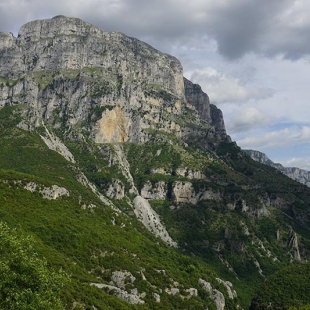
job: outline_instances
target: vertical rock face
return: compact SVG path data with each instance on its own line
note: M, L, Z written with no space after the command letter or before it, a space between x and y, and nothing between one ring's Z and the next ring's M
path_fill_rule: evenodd
M98 129L95 136L95 141L98 143L123 142L128 141L129 137L129 124L131 123L131 119L125 116L124 111L120 107L116 107L112 110L107 110L102 113L102 117L98 123Z
M228 138L226 132L223 115L221 110L216 107L215 105L211 104L208 95L202 91L201 87L197 84L195 84L185 78L184 79L185 95L186 99L197 111L200 117L213 127L216 133L222 138L226 139Z
M211 124L215 129L216 132L222 136L226 136L226 131L225 127L223 114L221 110L216 107L215 105L211 104L210 106Z
M175 181L172 185L172 198L175 202L180 203L188 203L195 204L200 201L203 200L213 200L218 201L222 199L220 192L214 190L210 188L206 188L201 190L202 191L195 191L195 190L192 183L191 182L183 181Z
M57 16L51 19L33 21L22 26L16 39L10 34L0 34L0 108L6 105L23 104L28 107L28 121L35 126L41 126L42 120L55 128L66 128L68 132L74 131L87 133L96 143L132 142L143 143L149 140L153 130L161 131L189 141L194 137L204 140L211 138L214 140L222 138L215 135L225 131L221 113L210 105L208 97L199 86L183 78L183 70L179 61L174 57L160 52L143 42L116 32L107 32L79 19L62 16Z
M182 67L179 61L173 57L160 52L140 41L115 32L106 32L79 19L58 16L51 19L34 21L26 24L21 29L16 39L10 34L0 34L0 53L1 83L0 106L19 103L26 104L30 109L29 113L33 123L38 123L37 118L43 118L55 127L66 126L82 127L86 124L94 140L99 143L132 141L143 142L147 137L143 131L153 127L169 132L181 129L167 118L167 114L177 115L181 114L181 103L185 101Z
M166 90L181 96L183 92L182 66L176 58L162 53L152 48L148 45L138 40L116 32L107 32L79 19L62 16L57 16L51 19L33 21L26 24L21 28L14 44L5 44L4 56L10 53L10 57L3 57L0 62L2 75L14 77L33 71L61 69L76 69L101 67L107 69L113 67L126 77L135 78L142 77L149 83L157 84ZM10 35L4 35L4 42L8 42Z
M188 102L193 106L194 106L198 113L200 117L209 123L211 123L211 119L210 104L209 97L202 91L201 87L197 84L195 84L185 78L184 79L185 95Z
M156 183L153 188L152 182L148 181L143 185L143 186L141 190L141 196L145 199L158 199L165 200L167 196L167 185L162 181L156 182Z

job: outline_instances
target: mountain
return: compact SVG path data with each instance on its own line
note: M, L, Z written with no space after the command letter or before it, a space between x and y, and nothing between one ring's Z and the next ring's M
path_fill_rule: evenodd
M33 21L22 26L16 39L12 34L0 33L0 214L7 242L0 245L0 249L8 249L6 255L0 257L3 274L23 275L22 281L0 279L1 308L10 309L19 304L37 304L30 296L39 296L43 286L52 283L43 309L55 309L56 305L60 309L226 309L248 308L257 293L261 301L260 285L273 274L292 264L307 262L310 255L310 188L292 180L273 168L254 161L239 148L226 133L222 112L212 104L200 86L184 78L181 63L175 58L161 52L138 40L116 32L107 32L76 18L57 16L51 19ZM27 254L23 260L7 260L21 252ZM23 264L34 257L41 259L39 264ZM32 251L26 251L30 243ZM15 295L9 294L14 287Z
M264 164L268 165L277 169L292 179L304 184L309 187L310 187L310 172L306 170L295 167L284 167L280 164L279 163L275 163L268 158L264 153L254 150L244 150L252 159Z
M2 34L2 49L0 62L2 78L2 95L0 99L0 106L18 103L27 105L29 123L23 126L38 127L43 120L54 128L69 127L78 132L85 131L95 143L128 142L142 143L150 140L151 130L161 130L185 141L200 137L205 141L204 137L208 134L208 140L216 139L215 127L223 132L223 121L215 108L211 108L208 100L199 102L199 98L191 95L198 106L206 104L209 108L198 110L186 102L182 69L180 62L174 57L161 53L144 43L116 32L106 32L78 19L58 16L48 20L30 22L22 27L16 40L9 34ZM187 83L188 94L191 86Z

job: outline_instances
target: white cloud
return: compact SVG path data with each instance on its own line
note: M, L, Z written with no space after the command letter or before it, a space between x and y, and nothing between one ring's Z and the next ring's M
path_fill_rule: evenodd
M301 157L297 158L292 158L287 160L281 161L281 164L286 167L298 167L305 170L310 171L310 157Z
M230 117L230 122L226 122L226 126L229 133L229 134L234 133L243 132L256 128L267 125L270 121L270 118L266 115L254 107L251 107L247 108L247 107L239 111L231 116Z
M230 103L241 103L246 101L250 99L261 99L266 98L273 95L274 91L270 88L262 87L258 88L248 87L237 78L233 76L228 75L222 72L218 72L215 68L207 67L206 68L190 72L185 72L185 74L192 82L197 83L201 86L203 90L207 93L209 97L211 102L215 104Z
M289 127L276 131L267 132L267 133L254 136L251 136L239 139L237 142L239 146L245 149L253 149L262 150L284 146L294 145L301 143L310 143L310 127L306 126L300 127L296 126L292 126L294 127Z
M310 142L310 127L306 126L303 126L300 132L296 138L296 141L299 142Z

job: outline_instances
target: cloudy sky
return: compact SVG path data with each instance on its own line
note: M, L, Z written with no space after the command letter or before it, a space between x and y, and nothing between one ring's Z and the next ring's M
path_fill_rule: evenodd
M119 31L147 42L160 50L175 56L183 63L185 77L200 84L212 102L222 109L228 133L243 148L257 149L266 153L272 160L288 166L295 166L310 170L310 77L310 0L304 0L175 0L38 0L0 0L0 31L18 33L19 28L28 21L62 15L78 17L107 30Z

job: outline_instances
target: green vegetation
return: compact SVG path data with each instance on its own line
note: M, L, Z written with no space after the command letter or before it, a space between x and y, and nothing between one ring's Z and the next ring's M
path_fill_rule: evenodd
M259 290L256 296L253 300L250 308L251 310L274 309L309 309L310 305L310 297L309 293L310 287L310 264L295 264L279 271L269 277Z
M31 251L46 268L42 270L50 275L50 280L55 284L59 273L59 282L66 283L62 273L54 272L61 269L67 274L71 274L71 280L65 285L60 285L57 291L51 283L51 291L45 290L48 295L41 294L43 309L50 309L45 305L51 300L61 300L66 309L90 309L94 306L98 309L179 309L183 307L190 309L202 309L208 307L212 309L213 303L200 288L198 296L183 300L181 297L162 293L166 289L174 286L173 281L178 281L181 292L186 295L185 290L191 287L198 287L198 279L202 277L216 287L220 285L214 280L215 275L200 258L193 259L183 254L177 249L170 248L149 232L135 218L116 213L106 206L87 188L77 181L77 168L54 151L49 150L38 135L34 132L28 132L15 127L21 116L18 107L9 107L0 110L0 118L7 124L0 129L1 152L0 169L0 220L11 228L16 228L22 240L28 240L24 235L31 235L33 241ZM109 166L105 156L109 146L104 150L89 142L84 143L71 141L68 145L74 154L79 165L89 178L96 183L95 175L100 173L103 178L117 178L126 181L116 166ZM129 292L134 286L141 293L147 293L144 299L146 305L131 305L108 293L95 287L89 286L92 282L109 284L113 271L129 270L136 279L133 285L129 282L124 289ZM32 193L24 188L30 181L42 187L49 187L55 184L66 188L71 196L52 200L44 199L38 190ZM36 280L30 272L29 278L25 278L25 287ZM154 291L161 294L161 303L157 303L152 295ZM44 289L44 285L37 281L38 289ZM115 202L120 205L126 202ZM100 180L97 184L100 190ZM143 280L142 273L147 280Z
M12 128L16 126L22 119L21 114L25 107L21 106L9 106L4 108L0 110L0 129Z
M18 82L18 80L14 79L10 79L3 77L0 76L0 88L2 88L4 84L5 85L10 88L14 87ZM2 87L1 86L2 84Z
M36 72L35 77L36 81L39 86L39 89L44 90L45 90L45 88L53 82L56 72L49 70L44 70Z
M170 103L168 102L173 102L176 98L170 93L155 84L144 84L143 87L144 95L147 97L151 97L161 99L165 102Z
M173 239L188 253L194 253L210 264L219 275L233 282L239 293L239 298L245 306L250 304L249 296L253 296L257 287L261 284L264 278L259 272L258 263L263 272L264 276L269 276L290 262L290 257L287 253L287 248L290 238L290 226L303 236L302 241L304 245L309 244L310 235L309 231L292 218L291 209L281 210L269 206L270 217L256 215L262 207L262 201L268 192L271 198L280 196L291 204L299 214L306 214L310 203L308 190L303 186L293 181L274 169L255 162L241 152L240 148L232 143L223 143L218 146L217 153L223 161L214 158L212 154L206 151L198 151L191 147L184 148L178 143L173 144L152 140L141 146L133 144L126 144L127 155L136 184L139 190L147 180L154 184L159 181L164 181L168 190L167 199L162 201L151 201L152 206L161 217ZM223 199L218 201L212 200L199 201L196 205L174 202L171 193L173 184L176 180L191 182L196 194L208 188L220 192ZM213 181L199 180L190 180L176 175L176 169L181 167L201 171ZM219 262L219 256L222 260L227 261L242 282L236 282L233 273L227 273L223 264ZM253 210L252 218L243 211L243 202ZM235 200L235 209L227 209L227 204ZM152 169L161 168L161 173L151 173ZM277 240L277 231L280 231L280 238ZM287 194L290 187L291 194Z
M76 164L69 162L57 153L48 149L38 133L44 133L41 127L30 133L15 126L23 120L25 109L22 105L0 109L0 220L9 227L7 231L16 228L21 235L21 242L28 243L26 235L32 235L31 253L41 261L51 281L62 281L58 291L51 288L50 297L65 305L67 309L132 309L215 309L214 303L197 283L201 277L225 295L227 309L236 309L238 303L243 308L249 307L254 296L259 303L263 302L260 286L266 277L270 279L290 263L292 250L289 246L293 229L297 234L303 256L309 255L310 245L310 231L303 221L307 221L310 202L310 190L270 168L253 161L232 143L222 143L217 148L217 155L203 147L197 148L194 143L187 145L172 134L153 129L148 131L149 141L142 145L127 143L122 145L130 167L130 172L139 191L148 180L153 186L161 180L167 190L167 200L150 200L153 208L159 215L172 238L177 241L179 248L170 248L147 230L137 219L129 202L134 196L129 190L131 186L115 158L114 144L97 145L86 134L82 140L76 136L89 128L89 123L75 125L68 139L63 130L68 127L60 127L57 132L74 156ZM123 289L129 294L133 288L146 295L142 298L146 304L131 305L104 290L93 287L90 283L110 284L114 272L128 270L135 278L134 283L126 282ZM89 188L78 181L82 171L103 195L115 180L121 181L127 195L121 200L111 200L122 212L116 212L102 202ZM189 182L198 202L194 204L175 201L173 187L176 181ZM39 189L53 186L65 187L71 195L53 200L44 199ZM239 299L230 300L225 287L217 281L216 277L232 282ZM103 111L111 107L95 104L89 115L89 121L94 122L100 118ZM198 295L187 299L179 296L188 296L187 289L192 287L198 289ZM219 194L219 198L200 199L205 191ZM175 296L164 291L177 286L181 292ZM309 303L291 302L287 307L306 307ZM32 193L24 187L31 182L39 185ZM272 204L278 199L290 207L280 208ZM188 178L194 172L199 172L201 177L197 179ZM160 294L161 303L156 303L153 293ZM259 215L262 208L269 213L269 217ZM72 275L70 281L66 281L64 274ZM42 294L45 303L49 303L49 297ZM91 70L86 74L96 74L96 70ZM24 284L29 284L30 278Z
M23 310L21 309L61 310L64 306L60 298L60 293L68 281L68 276L62 270L58 271L54 271L48 268L46 260L40 257L34 250L34 239L22 236L15 230L10 229L6 224L0 221L0 305L1 309Z
M110 82L112 81L103 80L99 80L98 82L93 84L91 91L91 98L95 99L102 98L106 95L111 94L114 88L114 83ZM117 85L119 92L121 87L119 83Z

